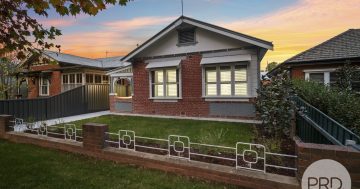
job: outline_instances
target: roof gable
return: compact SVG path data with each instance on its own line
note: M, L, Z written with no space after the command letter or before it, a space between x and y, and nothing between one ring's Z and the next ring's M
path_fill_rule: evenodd
M350 29L322 43L303 52L285 61L286 64L301 63L315 61L332 60L341 59L356 58L360 58L360 29Z
M121 60L125 61L129 60L140 53L146 49L154 43L159 40L166 35L174 30L182 24L187 24L209 31L225 36L229 38L235 39L239 41L247 43L266 49L273 49L273 44L270 42L266 41L253 37L243 34L236 32L220 27L200 21L190 18L183 16L181 16L176 20L148 40L138 47L132 51Z

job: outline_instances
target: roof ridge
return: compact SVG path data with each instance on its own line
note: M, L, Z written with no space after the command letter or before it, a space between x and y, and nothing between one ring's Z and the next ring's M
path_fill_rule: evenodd
M320 43L319 44L312 47L296 55L295 55L292 57L284 61L284 63L285 63L289 62L298 57L301 56L310 51L326 44L327 44L332 41L339 38L345 34L347 34L349 31L354 30L359 30L357 29L349 29L347 30L324 41Z

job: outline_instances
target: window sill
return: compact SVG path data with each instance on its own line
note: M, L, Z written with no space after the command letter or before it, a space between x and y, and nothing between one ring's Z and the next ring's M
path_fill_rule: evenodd
M201 97L205 99L205 101L232 101L245 102L249 102L249 99L254 97L246 96L236 96L222 97L216 96L212 97L206 96Z
M152 102L179 102L177 101L183 98L177 97L173 98L149 98L149 99L154 101Z

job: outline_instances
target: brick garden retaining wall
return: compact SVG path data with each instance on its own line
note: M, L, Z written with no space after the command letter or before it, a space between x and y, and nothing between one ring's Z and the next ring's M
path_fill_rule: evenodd
M9 121L12 116L0 116L0 137L7 140L18 143L23 143L32 144L43 147L81 154L101 159L114 161L121 163L140 166L193 177L220 182L237 185L249 188L274 189L280 188L293 189L300 189L299 184L294 177L285 176L246 170L236 170L232 167L184 160L171 158L167 156L137 152L124 149L118 149L107 147L105 145L105 136L104 132L108 130L108 125L89 123L83 125L83 143L48 137L25 133L11 132L8 131Z
M296 143L297 163L298 170L297 175L297 180L301 181L302 176L308 166L314 162L321 159L331 159L337 161L343 165L349 172L351 177L352 183L352 188L360 188L360 152L355 150L350 147L334 145L316 144L308 143L304 143L299 140L296 136L294 139Z

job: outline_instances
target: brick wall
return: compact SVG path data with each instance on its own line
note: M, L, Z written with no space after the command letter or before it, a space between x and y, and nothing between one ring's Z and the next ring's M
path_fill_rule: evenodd
M178 116L201 117L209 117L209 102L205 101L202 97L202 70L200 64L202 56L199 54L194 54L186 57L181 63L181 69L182 95L182 99L180 99L176 102L155 102L149 99L150 95L149 84L149 71L145 68L146 64L142 61L135 62L133 65L134 93L133 100L133 112L141 114L152 114L167 115ZM242 102L225 102L228 103L244 103Z
M51 75L50 83L50 87L49 90L50 96L53 96L61 93L61 72L59 71L53 71Z
M301 181L302 176L308 166L314 162L321 159L331 159L337 161L346 167L350 174L352 182L352 188L360 188L360 152L354 150L349 147L340 146L334 145L314 144L310 143L302 143L299 139L295 138L296 146L296 152L298 157L297 162L298 170L297 177L299 181Z
M291 77L295 79L295 78L300 79L305 79L305 75L304 70L309 69L328 69L335 68L335 69L343 65L344 64L330 64L316 65L316 63L315 63L311 65L296 66L292 66L291 69Z
M28 80L28 97L29 99L36 98L39 96L39 78L37 77L29 77Z

